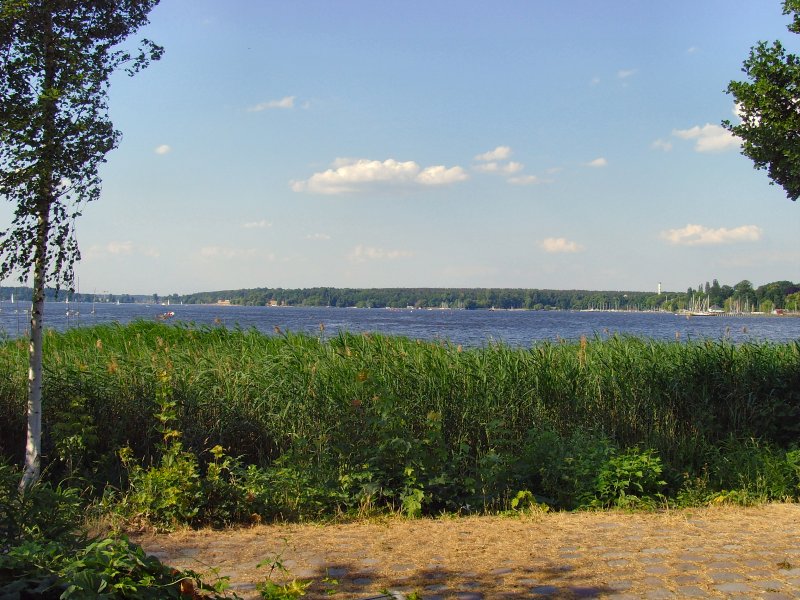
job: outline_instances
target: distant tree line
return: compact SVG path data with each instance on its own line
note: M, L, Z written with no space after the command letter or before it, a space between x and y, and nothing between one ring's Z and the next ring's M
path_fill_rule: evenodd
M776 309L800 311L800 283L778 281L755 287L746 279L733 286L722 285L715 279L682 292L601 291L510 288L346 288L322 287L296 289L280 288L260 288L213 291L182 295L174 293L168 296L119 294L88 294L46 289L47 301L99 302L194 304L215 304L220 302L248 306L291 306L379 308L426 308L524 310L660 310L674 312L701 304L731 312L771 312ZM31 301L33 291L28 287L3 287L0 291L0 301L8 301L13 293L15 301Z
M553 290L510 288L348 288L319 287L298 289L260 288L204 292L181 296L172 295L173 301L209 304L226 301L236 305L259 306L269 305L292 306L383 308L516 309L539 310L656 310L677 311L701 303L734 312L771 311L775 309L800 310L800 284L784 281L773 282L755 288L745 279L734 286L722 285L715 279L683 292L598 291L580 290Z

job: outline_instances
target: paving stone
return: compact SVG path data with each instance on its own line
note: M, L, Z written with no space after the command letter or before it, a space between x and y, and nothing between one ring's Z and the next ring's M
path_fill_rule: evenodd
M630 552L611 551L611 552L600 553L599 556L600 558L609 560L630 558L634 555Z
M599 594L603 591L598 588L594 587L572 586L568 588L571 593L577 598L594 598L599 596Z
M779 591L786 587L786 584L782 581L766 579L762 579L751 581L751 585L759 589L767 591Z
M735 550L739 550L743 547L739 544L727 544L722 546L722 549L725 550L731 551Z
M759 597L765 600L791 600L797 597L796 596L780 592L765 592Z
M708 593L702 589L696 586L681 586L677 588L677 594L679 597L683 597L702 598L709 597Z
M630 565L631 561L624 559L617 559L615 560L611 560L607 561L607 565L613 568L621 567Z
M742 565L752 568L764 568L772 566L771 564L766 561L758 559L750 559L748 560L742 561Z
M732 582L730 583L726 583L719 585L714 586L714 589L726 593L749 593L753 591L748 584L742 583L736 583Z
M654 555L662 555L669 554L669 550L665 548L646 548L641 550L641 554Z
M360 586L367 586L371 585L375 581L371 578L365 577L358 577L360 578L356 578L352 579L352 583L355 585Z
M388 566L390 570L396 572L402 572L412 570L416 568L416 565L409 563L399 563Z
M608 583L606 587L611 590L618 591L616 592L624 591L629 589L633 586L633 582L628 580L619 580L614 582Z
M443 571L436 569L432 570L421 573L421 578L428 580L435 580L445 578L447 574Z
M449 588L447 585L443 584L432 584L424 587L425 590L435 592L448 590Z
M733 582L739 581L742 579L742 575L725 571L721 571L719 572L711 572L708 574L714 583Z
M717 561L708 563L708 568L719 569L735 569L739 567L739 565L733 562L725 560Z
M685 572L696 571L701 568L699 564L688 562L681 562L670 565L674 568L673 569L680 572Z
M460 600L483 600L484 596L478 592L456 592L453 597Z
M655 575L668 573L672 570L664 566L654 565L650 565L644 569L645 573Z
M692 552L682 553L676 557L680 560L690 562L695 562L704 560L705 557L699 554Z
M650 590L646 592L644 597L650 600L659 600L666 599L675 598L675 594L671 591L665 588L656 588Z
M336 567L330 567L326 569L326 575L331 578L335 578L336 579L345 577L348 571L346 568Z
M511 568L498 568L490 571L489 570L489 574L495 576L499 576L508 574L513 573L514 570Z
M544 595L555 594L559 588L555 586L551 585L542 585L531 588L530 593L538 595Z
M702 582L702 578L697 575L693 575L681 575L674 578L675 583L682 585L688 585L700 583Z

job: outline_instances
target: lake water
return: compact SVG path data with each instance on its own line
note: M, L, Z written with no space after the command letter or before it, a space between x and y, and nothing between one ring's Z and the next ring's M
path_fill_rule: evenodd
M184 321L199 324L250 327L272 335L277 327L283 331L302 332L318 336L323 325L325 336L335 335L340 330L355 332L377 332L427 340L443 340L466 346L479 346L493 342L502 342L515 346L527 347L540 340L576 340L583 336L626 334L663 340L729 339L737 342L770 340L780 342L800 339L800 317L740 316L688 317L665 313L543 311L431 310L405 310L296 307L256 307L201 305L165 306L134 304L47 303L45 310L45 325L56 329L112 322L127 323L136 319L153 320L168 310L176 314L168 322ZM1 302L0 307L0 331L11 337L26 335L28 320L25 310L28 304Z

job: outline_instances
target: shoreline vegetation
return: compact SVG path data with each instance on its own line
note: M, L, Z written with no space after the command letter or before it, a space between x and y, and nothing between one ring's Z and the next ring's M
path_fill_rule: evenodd
M557 290L514 288L345 288L323 287L290 289L278 288L260 288L227 290L168 296L97 293L93 294L48 290L46 295L48 302L63 299L78 302L108 302L170 304L200 304L258 306L300 306L353 308L434 309L555 310L650 311L746 314L797 313L800 309L800 283L777 281L755 287L746 279L733 286L719 284L717 279L680 292ZM31 289L22 287L12 288L7 287L0 290L0 301L9 301L13 293L17 301L31 299Z
M666 342L619 336L558 343L538 343L527 350L495 344L476 349L375 334L339 334L330 338L285 333L268 335L251 330L140 321L127 325L104 325L47 333L45 345L45 467L51 481L89 481L95 497L115 488L120 504L132 503L132 482L161 465L165 456L192 457L181 476L199 484L211 464L240 485L254 477L247 501L228 514L205 515L179 490L172 511L189 502L185 513L150 515L166 527L172 520L221 525L259 514L260 519L312 519L384 509L411 515L503 511L521 503L545 504L554 509L699 503L730 494L744 502L797 498L800 491L800 453L796 448L800 424L800 342L735 344L724 341ZM19 463L24 440L26 342L13 339L0 345L0 413L5 424L0 450L10 463Z
M800 499L800 342L660 341L624 336L537 343L529 348L513 348L500 343L474 348L375 334L340 333L332 337L191 325L138 321L45 333L43 481L22 495L17 490L25 433L27 341L19 339L0 342L0 496L1 592L5 581L19 590L66 589L65 583L91 578L87 590L118 579L121 564L128 574L121 584L131 597L146 597L154 581L173 597L201 588L203 597L229 597L224 577L209 585L192 571L174 571L119 534L144 528L165 532L186 526L219 528L264 523L350 520L379 516L522 515L554 510L651 509L731 504L746 505ZM111 536L90 541L79 529L85 513L111 527ZM296 583L278 584L267 579L258 587L264 597L286 598Z

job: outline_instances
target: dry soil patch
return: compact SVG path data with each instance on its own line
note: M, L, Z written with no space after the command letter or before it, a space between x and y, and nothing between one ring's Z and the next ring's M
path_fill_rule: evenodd
M254 584L264 579L267 569L255 567L264 559L280 556L291 577L313 580L306 599L329 598L328 590L337 592L332 598L368 598L380 596L382 590L415 591L425 599L534 598L771 598L800 598L800 504L775 504L752 508L719 507L651 513L560 513L521 517L477 517L411 520L397 519L328 525L299 524L267 525L224 531L183 531L167 535L139 534L134 539L169 564L209 572L212 566L230 577L234 589L243 597L257 597ZM278 572L272 579L285 580Z

